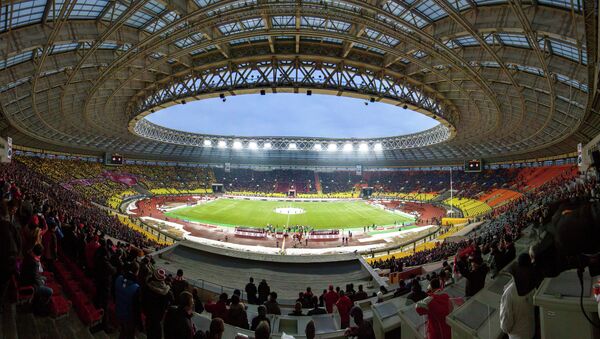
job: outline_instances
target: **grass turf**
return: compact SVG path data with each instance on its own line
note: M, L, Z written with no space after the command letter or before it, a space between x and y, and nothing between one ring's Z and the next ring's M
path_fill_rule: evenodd
M398 224L412 222L411 218L386 211L358 201L313 202L264 201L248 200L219 199L202 205L185 207L164 214L168 217L223 226L240 226L263 227L269 224L279 227L287 225L307 225L317 229L359 228L372 225L391 225L397 222ZM285 207L302 208L306 213L291 215L275 213L275 208L287 208Z

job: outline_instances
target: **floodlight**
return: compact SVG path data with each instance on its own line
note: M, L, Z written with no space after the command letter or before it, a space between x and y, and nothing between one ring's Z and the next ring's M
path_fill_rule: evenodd
M251 150L257 150L258 148L258 144L254 141L250 141L248 145L248 148Z
M359 150L360 152L364 152L368 151L368 144L366 143L361 143L359 146Z
M242 142L240 141L235 141L233 142L233 146L232 148L237 150L242 149L243 145L242 147Z
M378 143L374 144L374 150L377 151L382 151L383 149L383 147L381 143Z
M204 147L212 147L212 141L208 139L205 139L203 142Z
M349 152L353 150L353 145L350 143L346 143L345 145L344 143L343 150L345 152Z
M337 145L334 143L330 143L327 148L328 151L333 152L337 150Z
M272 148L272 144L270 142L266 142L265 144L264 142L263 149L268 150Z
M226 148L227 146L227 145L226 141L222 140L219 140L218 145L219 148Z
M313 148L316 151L321 151L322 149L322 145L318 143L314 145Z
M297 146L296 143L291 143L288 145L288 149L291 150L297 150Z

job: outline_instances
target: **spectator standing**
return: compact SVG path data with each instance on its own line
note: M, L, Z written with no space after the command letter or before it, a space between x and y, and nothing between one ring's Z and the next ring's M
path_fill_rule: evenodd
M281 311L279 305L277 301L277 293L272 291L269 295L269 300L264 304L267 310L267 314L270 314L281 315Z
M327 314L327 311L319 306L318 299L316 296L313 296L313 308L310 310L309 310L307 315L309 316L318 315Z
M358 339L375 339L374 331L372 325L368 322L364 320L362 309L358 306L353 306L350 313L356 326L351 326L345 331L345 335L351 337L355 337Z
M248 329L249 327L247 315L244 305L240 301L239 297L234 294L231 298L231 303L227 312L226 323L241 328Z
M6 204L3 199L0 203L0 312L2 310L7 289L12 276L17 272L17 258L21 253L21 238L17 229L14 223L9 222L8 212L6 208Z
M94 297L94 302L97 307L103 309L104 313L103 318L103 326L106 332L112 332L113 329L110 327L108 319L109 315L108 308L108 304L111 293L111 287L116 270L111 264L109 260L109 251L105 246L98 249L95 254L94 261L94 265L96 268L94 271L94 280L96 287L96 293Z
M265 321L270 325L270 321L266 315L267 314L267 310L265 306L263 305L259 305L257 309L258 315L252 319L251 330L254 331L260 322Z
M146 283L142 289L142 305L144 313L146 316L146 333L148 339L162 339L162 333L161 322L169 305L173 302L174 298L169 285L165 284L166 274L165 269L156 269L152 276L148 277Z
M259 284L258 289L258 304L262 304L266 302L270 293L270 288L266 281L266 280L263 279Z
M48 230L44 233L42 237L43 251L43 261L46 268L53 271L54 263L57 258L58 241L56 233L56 224L51 222L48 226Z
M227 293L222 293L219 297L219 298L218 302L214 303L210 303L206 304L204 308L207 312L211 313L212 317L212 319L219 318L223 320L226 319L227 313L227 303L228 297Z
M222 338L224 331L224 323L223 319L219 318L216 318L212 320L210 325L209 330L206 334L206 339L222 339Z
M173 295L177 297L178 296L183 292L188 290L189 286L189 284L184 277L184 273L182 269L178 269L176 275L173 280L172 285Z
M528 254L524 253L519 256L515 267L512 271L513 279L504 287L504 291L500 303L500 326L503 332L507 334L510 339L530 339L534 337L535 331L535 309L532 301L535 284L534 271Z
M362 285L358 285L358 290L354 295L353 301L357 301L367 299L368 297L367 293L363 290L363 285L361 284Z
M465 296L469 297L473 296L483 288L485 284L485 279L487 274L489 270L487 266L483 262L482 258L479 256L475 256L471 261L471 267L470 271L465 265L459 265L459 270L462 276L467 279L465 290Z
M334 289L333 285L329 285L328 291L324 296L324 300L326 309L328 313L332 313L333 311L333 307L337 301L338 301L339 297L338 293L334 291Z
M427 315L427 339L451 339L451 328L447 325L446 320L447 315L452 311L452 304L448 294L440 290L440 283L438 279L435 279L430 282L431 290L428 297L420 301L416 305L416 310L419 315Z
M353 303L343 290L339 293L340 297L336 303L336 307L339 313L341 322L341 328L344 329L348 327L350 322L350 311L353 305Z
M247 296L247 300L249 304L256 304L258 303L257 296L257 288L252 277L251 278L250 276L249 281L245 287L245 291Z
M202 302L198 294L198 290L197 288L193 288L192 293L194 301L195 307L194 311L197 313L203 313L204 311L204 307Z
M313 320L310 320L307 324L305 328L305 335L307 339L314 339L316 335L316 328Z
M86 266L89 273L93 273L94 265L94 261L93 263L95 253L97 249L101 247L99 240L99 236L95 235L94 235L86 245L85 250Z
M169 308L165 316L164 325L164 339L193 339L196 335L194 327L191 320L194 308L194 303L192 294L188 292L183 292L179 295L178 302L178 307L169 307ZM213 325L211 321L211 330L213 329Z
M118 276L115 281L114 286L115 301L116 307L116 316L120 329L119 339L135 339L136 328L141 325L140 294L140 286L137 281L137 274L139 270L139 265L135 262L131 262L126 267L124 274Z
M270 337L270 326L268 322L263 321L258 324L258 325L255 330L254 337L256 339L269 339Z
M407 296L406 305L410 305L411 304L416 303L426 298L428 295L426 292L422 291L422 286L418 283L413 283L411 287L411 291Z

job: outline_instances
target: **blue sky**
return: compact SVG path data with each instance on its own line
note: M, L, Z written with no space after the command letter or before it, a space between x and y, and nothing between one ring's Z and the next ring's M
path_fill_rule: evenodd
M228 96L225 102L218 98L189 102L185 105L180 104L156 112L146 117L152 122L166 127L195 133L242 136L285 136L347 138L364 138L394 136L417 132L436 126L437 121L419 113L383 103L370 103L366 106L364 100L326 95L312 95L281 93L263 95L250 95Z

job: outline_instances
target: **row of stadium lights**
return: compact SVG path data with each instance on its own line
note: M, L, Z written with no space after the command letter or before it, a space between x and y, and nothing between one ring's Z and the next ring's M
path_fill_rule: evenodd
M315 143L312 149L315 151L321 151L325 150L331 152L339 151L340 147L335 143L329 143L326 148L325 146L319 143ZM354 151L354 145L351 143L345 143L340 149L345 152L350 152ZM234 141L232 145L232 149L239 150L243 149L244 147L241 141ZM370 146L366 143L360 143L358 146L358 151L363 152L367 152ZM259 150L258 142L250 141L248 144L247 149L254 150ZM228 147L227 142L223 140L219 140L216 147L224 149ZM381 143L376 143L372 145L374 151L382 151L383 147ZM204 147L212 147L213 143L211 140L206 139L202 142ZM297 150L298 148L296 143L288 143L288 150ZM267 141L262 148L264 150L271 150L273 145Z

